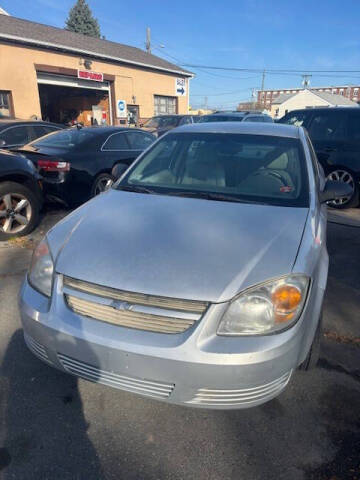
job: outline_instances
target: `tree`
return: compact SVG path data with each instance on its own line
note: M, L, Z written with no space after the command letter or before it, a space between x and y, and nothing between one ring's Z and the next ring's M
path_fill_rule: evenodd
M91 10L85 0L77 0L74 6L70 10L69 15L66 21L66 29L74 32L79 33L93 37L100 38L101 34L99 24L96 18L93 17Z

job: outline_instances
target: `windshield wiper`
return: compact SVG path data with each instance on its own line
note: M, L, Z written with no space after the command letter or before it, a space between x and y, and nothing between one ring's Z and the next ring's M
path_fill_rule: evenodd
M119 184L118 189L125 191L129 191L132 192L141 193L152 194L157 193L152 190L142 186L134 185L120 185Z
M203 192L183 191L167 192L166 195L186 197L197 198L220 201L234 202L241 203L258 203L256 202L248 201L239 199L239 198L234 196L217 193L211 192Z

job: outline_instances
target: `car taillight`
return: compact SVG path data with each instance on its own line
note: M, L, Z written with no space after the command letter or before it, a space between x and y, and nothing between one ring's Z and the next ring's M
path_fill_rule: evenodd
M37 165L39 170L41 170L49 172L65 172L70 170L70 163L62 161L52 160L38 160Z

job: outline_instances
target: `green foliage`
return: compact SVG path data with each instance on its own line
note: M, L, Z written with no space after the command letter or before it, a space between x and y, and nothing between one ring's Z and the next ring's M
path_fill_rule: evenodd
M96 18L93 17L91 10L85 0L77 0L74 6L70 10L69 15L66 21L66 29L74 32L79 33L93 37L100 38L101 34L99 24Z

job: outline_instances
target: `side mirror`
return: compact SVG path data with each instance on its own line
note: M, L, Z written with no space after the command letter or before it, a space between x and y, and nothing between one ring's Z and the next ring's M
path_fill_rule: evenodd
M335 200L347 197L351 197L353 193L353 189L347 183L336 181L328 180L325 184L324 190L320 194L320 200L322 204L328 201Z
M0 141L0 148L2 148L6 145L6 141L2 139Z
M114 166L112 170L112 175L115 179L115 181L119 179L127 169L128 167L127 165L119 163Z

